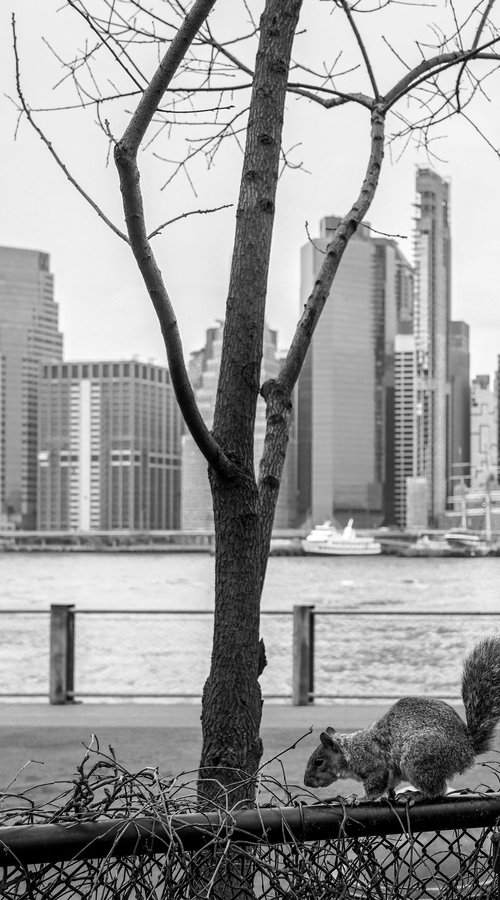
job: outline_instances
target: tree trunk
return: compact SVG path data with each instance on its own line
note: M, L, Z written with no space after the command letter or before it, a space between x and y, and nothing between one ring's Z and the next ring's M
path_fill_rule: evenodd
M203 692L202 707L203 748L200 764L200 794L212 799L227 790L229 806L254 798L253 780L263 751L259 735L262 701L258 679L260 599L277 494L263 510L254 472L254 422L259 389L267 284L281 148L282 127L291 51L302 0L267 0L262 18L254 76L236 224L213 433L224 454L237 468L234 478L212 467L210 471L216 540L214 633L211 669Z
M259 735L262 701L258 679L259 661L259 622L261 586L260 528L257 487L250 471L246 477L233 482L222 481L212 474L212 486L217 547L215 577L216 586L213 647L211 671L204 688L202 703L203 752L200 764L200 789L204 796L213 798L227 790L229 807L254 796L250 779L258 768L262 752L262 745Z

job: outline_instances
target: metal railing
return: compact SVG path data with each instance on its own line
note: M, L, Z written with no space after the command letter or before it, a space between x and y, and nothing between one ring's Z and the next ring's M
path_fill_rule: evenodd
M0 827L0 861L2 865L31 865L44 862L60 862L75 859L96 859L108 856L138 855L145 851L149 853L165 853L170 844L178 843L189 851L197 850L213 842L214 838L248 845L262 841L268 844L330 840L346 837L356 838L373 836L493 827L500 817L500 792L485 794L468 793L463 796L429 800L411 807L373 801L350 807L341 802L326 806L309 805L210 812L176 814L164 821L158 816L138 816L128 821L124 818L66 824L21 825Z
M340 695L333 693L320 693L315 691L315 623L317 617L362 617L366 618L425 617L431 618L446 617L499 617L500 612L482 611L415 611L331 609L317 609L312 605L295 605L292 610L263 610L261 616L266 617L293 617L292 660L292 694L266 693L266 698L291 700L293 705L301 706L313 703L315 699L339 699ZM213 616L212 610L194 609L77 609L73 604L54 604L47 610L24 610L8 609L0 610L0 615L25 616L50 616L49 687L48 694L50 703L59 705L74 702L76 698L75 683L75 617L80 616ZM156 692L122 693L111 690L105 693L80 692L83 696L95 698L114 697L125 699L141 698L148 699L200 698L202 693ZM400 696L395 694L365 694L342 696L346 700L392 700ZM47 697L47 692L29 692L25 696L36 697ZM0 692L0 697L24 696L22 693Z
M494 618L500 616L500 612L482 611L465 611L399 610L380 610L324 609L316 610L313 605L302 605L293 607L294 624L293 647L293 677L292 704L299 706L308 705L316 699L338 699L339 695L330 693L319 693L315 691L315 621L318 616L343 618L350 617L372 618L373 617L402 618L423 617L433 618L448 617L489 617ZM371 694L363 694L341 695L344 700L398 700L401 694ZM458 697L446 698L440 693L440 699L458 699Z
M447 899L452 897L487 898L499 896L499 860L497 836L493 830L500 815L500 794L470 795L427 802L412 807L371 802L352 808L341 802L326 806L308 805L223 811L150 810L146 815L129 814L82 821L83 805L76 816L61 818L57 824L19 824L0 828L1 896L30 900L50 897L155 897L159 900L196 895L211 896L232 896L284 900L292 896L358 897L362 900L380 900L384 897Z

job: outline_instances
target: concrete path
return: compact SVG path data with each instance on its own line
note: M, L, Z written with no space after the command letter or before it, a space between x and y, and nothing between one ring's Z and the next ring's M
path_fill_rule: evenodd
M47 703L2 703L0 707L0 728L30 727L35 728L60 726L76 728L93 729L104 726L109 727L167 728L184 727L199 728L201 708L199 704L178 703L112 703L108 704L82 703L53 706ZM302 707L266 702L263 709L262 728L285 728L306 730L312 725L316 728L332 725L338 730L353 730L364 727L384 713L390 704L355 704L333 703L329 705L313 705Z
M55 782L71 781L88 745L97 746L94 735L101 751L107 754L110 744L121 763L132 773L147 767L157 767L161 775L167 777L195 770L199 762L201 750L200 704L166 704L115 703L109 704L86 703L52 706L47 703L2 703L0 707L0 792L15 779L11 790L17 793L28 788L46 799L57 793ZM346 730L362 727L377 718L387 706L345 705L299 707L265 703L261 731L264 747L263 762L281 754L289 782L301 782L306 761L318 741L319 731L329 725ZM277 778L282 778L281 764L275 761L265 772ZM314 730L313 736L307 733L312 725ZM297 748L290 749L298 741Z
M120 763L130 772L137 772L144 768L157 767L162 777L180 776L181 783L195 785L201 747L200 704L106 704L87 703L53 707L46 703L1 703L0 708L0 791L17 794L29 789L32 801L48 800L69 787L88 745L97 746L95 735L101 752L108 753L111 744ZM376 719L388 708L389 704L352 704L338 703L301 707L267 702L264 707L261 735L264 746L264 774L283 782L284 772L289 785L301 786L306 762L318 742L319 731L330 724L338 730L353 730L364 727ZM498 791L500 783L499 749L500 739L496 739L496 751L489 755L489 765L479 763L465 775L457 776L454 786L475 788L487 784ZM346 795L354 791L360 794L360 785L342 780L334 791ZM332 795L332 788L326 788L320 793ZM307 734L312 725L315 733Z

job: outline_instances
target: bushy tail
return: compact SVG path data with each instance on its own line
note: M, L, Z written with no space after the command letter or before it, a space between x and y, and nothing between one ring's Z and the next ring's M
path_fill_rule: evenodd
M489 749L496 725L500 719L500 636L485 639L476 645L465 661L462 679L462 696L465 708L467 727L476 753L480 753Z

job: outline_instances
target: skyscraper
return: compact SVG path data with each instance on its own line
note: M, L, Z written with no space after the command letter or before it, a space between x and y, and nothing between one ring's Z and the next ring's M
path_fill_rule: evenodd
M396 513L396 489L397 471L401 469L402 461L397 457L401 447L397 440L395 414L396 392L396 371L395 342L400 332L411 333L413 317L413 271L412 267L394 241L375 237L372 241L374 249L373 270L373 284L375 363L375 456L376 478L382 485L383 517L385 523L390 524L398 521Z
M168 370L160 366L128 361L83 362L43 365L40 395L38 529L115 530L178 529L180 524L180 491L181 471L180 412L175 399Z
M471 410L470 375L469 332L469 326L463 321L450 321L449 326L449 371L450 393L449 420L449 460L448 464L449 478L449 494L453 494L455 488L458 484L465 485L470 485L470 432Z
M37 431L39 371L41 362L62 360L63 341L58 325L58 309L53 297L53 276L50 271L49 255L42 252L0 246L0 518L19 527L34 528L36 523Z
M394 443L394 523L405 529L408 524L408 479L414 478L416 466L416 359L414 335L409 332L397 334L395 340L395 360Z
M485 490L490 483L498 484L498 399L496 390L490 389L490 375L479 375L472 381L471 403L471 490Z
M183 435L182 498L182 528L186 530L213 529L213 515L207 463L189 433ZM205 347L192 354L189 370L200 412L207 425L211 426L214 412L223 338L223 322L207 330ZM274 528L286 528L294 525L295 513L295 498L294 431L292 422L290 439L274 519ZM263 354L261 369L261 383L277 375L281 366L277 348L277 333L265 326ZM266 413L264 400L259 397L255 421L254 463L257 476L264 443L266 424Z
M449 184L430 168L418 168L416 179L415 286L414 327L417 357L418 427L417 440L417 475L427 479L429 520L436 525L446 506L448 464L447 440L448 436L448 396L449 365L448 356L451 295L451 244L449 214Z
M298 492L299 520L311 517L314 524L335 516L342 524L353 515L359 526L373 526L385 520L394 522L394 342L401 321L412 320L412 270L404 256L392 240L371 238L368 228L360 227L347 246L329 297L312 340L298 383ZM331 215L320 223L320 238L301 248L301 305L305 302L311 290L331 234L339 220Z

